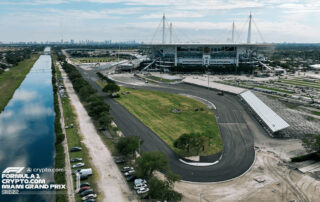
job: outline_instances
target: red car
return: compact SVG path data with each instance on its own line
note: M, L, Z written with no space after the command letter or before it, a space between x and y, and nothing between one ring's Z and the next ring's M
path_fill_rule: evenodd
M79 193L80 193L88 189L90 189L90 186L83 186L85 187L81 187L79 191Z

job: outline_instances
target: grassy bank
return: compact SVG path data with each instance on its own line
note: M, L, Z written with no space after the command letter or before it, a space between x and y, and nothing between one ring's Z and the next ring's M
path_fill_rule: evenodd
M73 147L79 146L82 147L82 151L74 152L70 152L70 158L83 158L82 162L86 164L84 168L92 168L93 172L93 175L86 180L83 180L90 183L92 189L93 189L97 192L98 188L97 187L96 181L98 180L98 173L96 172L94 167L92 167L90 160L89 152L85 145L82 142L82 138L79 132L79 127L77 122L77 118L76 114L68 97L68 96L64 98L61 98L63 110L63 114L65 122L65 124L69 126L73 123L74 127L66 129L66 133L68 144L68 148L70 149ZM57 67L56 66L57 76L59 78L61 78L61 73ZM76 201L81 201L81 197L77 194L75 195ZM74 189L76 184L76 179L74 174L73 178L74 184ZM74 170L80 169L78 168L76 169L71 169ZM101 196L102 195L98 195L98 197Z
M130 93L122 96L116 100L130 111L134 115L138 118L179 154L186 155L185 153L173 147L174 141L184 133L198 132L199 133L210 133L213 137L211 140L210 144L207 144L205 150L200 152L200 155L207 155L214 154L222 150L223 146L218 127L213 111L207 109L207 106L200 102L184 96L169 93L147 90L139 90L122 87L120 92L125 92L129 91ZM181 113L175 113L171 111L175 109L181 110ZM196 111L195 109L205 109Z
M3 72L0 76L0 112L3 111L3 110L12 97L15 91L20 85L32 67L35 62L39 57L39 55L33 55L30 59L26 59L18 64L18 65L12 68L11 67L9 71Z
M56 71L54 65L54 56L52 56L52 81L54 97L54 102L55 118L54 122L55 130L56 141L55 142L55 150L56 148L55 155L55 168L65 168L65 155L63 146L64 134L63 134L60 122L61 114L59 106L57 91L56 80ZM54 176L56 185L57 184L66 184L66 179L65 172L55 172ZM66 195L64 194L57 194L56 197L56 201L58 202L62 201L60 202L68 201Z

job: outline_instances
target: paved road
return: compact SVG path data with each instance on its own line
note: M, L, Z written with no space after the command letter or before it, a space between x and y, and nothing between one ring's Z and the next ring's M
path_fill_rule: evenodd
M168 92L189 94L206 99L214 103L217 108L214 112L216 116L219 125L224 146L222 159L215 165L204 167L196 167L187 165L180 162L175 152L154 133L135 117L131 114L122 106L112 99L106 97L105 102L111 106L111 114L114 118L114 120L125 136L138 135L142 138L144 142L141 148L144 151L163 151L169 159L170 163L170 169L174 172L182 176L182 180L194 182L217 182L231 179L235 177L239 176L248 170L254 161L255 156L254 147L253 135L247 125L247 121L252 121L250 116L246 116L248 120L245 120L242 114L247 113L236 96L227 94L223 96L218 96L215 91L199 87L186 84L168 85L164 84L158 87L143 86L133 86L137 88L151 89ZM101 93L100 87L94 82L96 75L92 72L85 72L79 68L84 77Z

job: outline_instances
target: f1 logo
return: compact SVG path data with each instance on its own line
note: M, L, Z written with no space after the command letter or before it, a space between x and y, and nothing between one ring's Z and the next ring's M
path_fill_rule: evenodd
M25 167L8 167L1 173L16 173L17 174L21 172L24 168Z

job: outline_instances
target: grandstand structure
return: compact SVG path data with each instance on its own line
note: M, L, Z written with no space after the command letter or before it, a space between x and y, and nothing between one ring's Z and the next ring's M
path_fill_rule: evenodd
M247 43L235 43L235 25L233 21L232 26L232 31L231 42L227 43L214 43L216 44L208 43L174 43L172 39L172 23L168 23L164 14L161 21L162 27L162 43L151 43L143 45L150 50L150 57L153 62L149 64L155 65L158 69L169 69L170 67L185 66L183 67L192 66L203 66L201 67L222 66L231 65L237 67L242 64L255 64L265 59L259 53L259 51L272 47L272 44L262 43L251 43L252 21L254 23L251 12L248 21L249 22L247 38ZM169 37L166 35L170 36L167 44L166 39ZM263 38L261 34L258 29L259 34ZM146 69L152 65L148 65ZM169 32L167 29L169 26Z
M275 134L280 131L289 127L290 125L284 120L275 112L269 107L253 93L250 90L243 92L240 94L241 100L243 100L248 106L248 107L252 113L256 118L260 124L262 124L266 130L268 132L271 134Z

